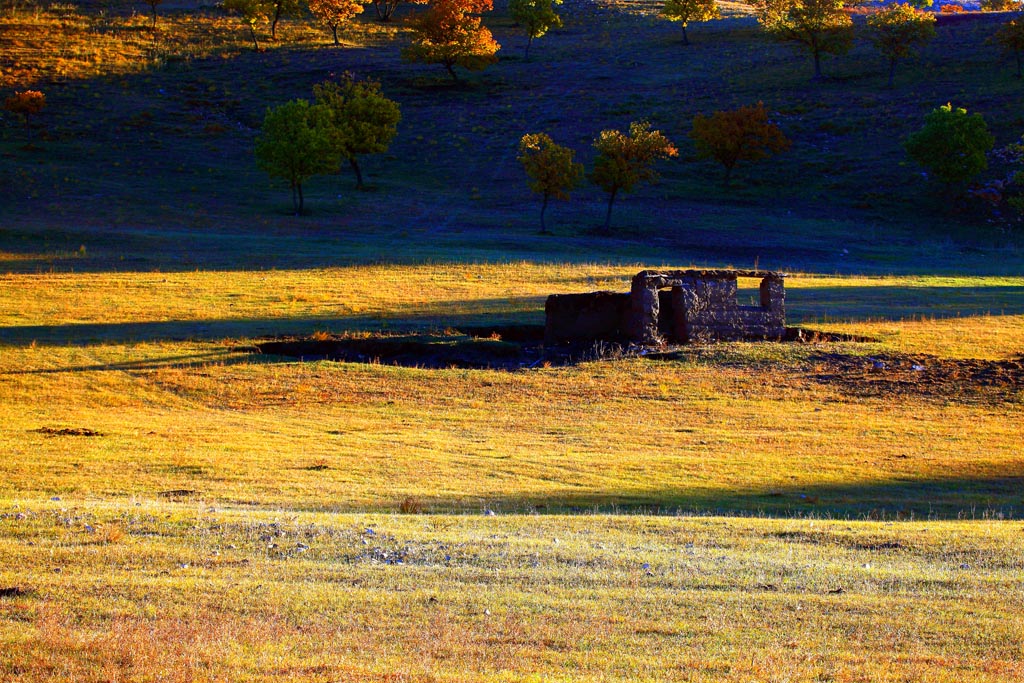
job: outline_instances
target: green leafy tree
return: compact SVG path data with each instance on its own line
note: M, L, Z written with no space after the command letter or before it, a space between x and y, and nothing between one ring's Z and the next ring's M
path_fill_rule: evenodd
M888 87L893 87L894 75L897 62L915 55L917 47L926 43L935 37L935 15L920 11L907 4L894 4L879 10L867 18L869 41L889 60Z
M593 144L598 152L593 170L589 176L590 180L609 195L609 199L603 231L609 231L612 208L618 192L631 192L638 183L657 180L658 175L652 167L656 160L678 156L678 151L668 139L659 131L650 130L650 125L647 121L631 122L628 135L616 130L603 130Z
M256 27L269 21L269 15L271 8L267 0L224 0L224 9L239 15L244 23L248 26L255 50L259 52L260 48L257 36Z
M525 58L529 60L529 51L533 39L541 37L551 29L560 28L564 25L561 18L555 11L555 6L562 5L562 0L509 0L509 11L514 21L525 29L528 39L525 51Z
M338 166L339 160L329 138L326 122L331 115L323 106L311 106L307 100L297 99L267 110L255 147L258 166L272 176L286 180L290 185L295 213L301 215L304 209L303 183L313 176L333 172Z
M789 148L791 143L777 126L769 121L764 105L760 102L755 106L747 106L732 110L714 112L711 116L697 115L694 120L690 136L694 140L699 158L717 160L725 168L724 185L729 186L733 170L740 161L758 161Z
M991 40L1004 49L1004 51L1014 55L1016 62L1017 71L1016 76L1022 78L1022 54L1024 54L1024 18L1017 18L1004 23L996 32Z
M541 227L540 234L550 234L545 225L545 212L550 198L568 201L570 190L577 186L583 177L583 166L573 160L574 150L556 144L546 133L524 135L519 144L519 160L530 179L530 187L533 192L542 195L542 204L540 217Z
M812 54L814 62L814 79L822 79L821 56L826 54L839 55L848 52L853 42L852 20L843 10L844 0L755 0L755 9L760 23L768 33L783 41L796 43Z
M980 114L968 114L965 108L953 108L949 103L932 111L925 118L924 126L905 140L904 147L910 159L928 170L934 178L949 186L966 184L987 167L986 153L993 148L994 138L988 131L986 123Z
M402 58L408 61L443 65L454 81L459 79L453 67L460 66L472 71L481 70L497 61L496 54L500 46L478 17L470 15L493 9L492 0L434 0L427 11L409 21L409 25L413 36L411 44L402 50Z
M684 45L690 45L686 30L689 22L703 22L721 18L721 13L715 0L666 0L661 14L669 20L680 22L682 28Z
M385 152L396 134L401 115L398 103L384 96L379 82L371 80L358 81L351 73L344 73L340 82L326 81L313 87L316 104L323 106L330 115L326 120L329 143L339 160L347 159L357 179L357 189L364 189L362 173L357 158L362 155Z

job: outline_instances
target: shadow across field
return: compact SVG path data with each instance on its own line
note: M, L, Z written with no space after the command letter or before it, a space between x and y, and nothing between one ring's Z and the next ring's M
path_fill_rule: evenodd
M811 517L853 519L976 519L985 518L1016 519L1024 515L1024 469L1009 468L1004 472L987 477L953 477L941 479L919 479L908 477L887 481L841 484L827 484L756 491L691 490L683 489L645 493L602 491L542 497L490 498L481 501L477 509L499 513L586 514L718 514L775 517ZM429 509L470 508L465 502L432 501L428 504Z
M0 327L0 346L57 346L71 344L219 340L309 334L327 329L335 332L380 331L411 333L453 328L532 324L543 323L544 295L464 300L419 306L397 302L388 310L359 315L180 320L110 323L78 323L58 325L33 325ZM893 320L1024 314L1024 286L964 287L857 286L853 287L792 288L786 292L789 322L880 320Z
M898 320L910 318L943 318L985 315L1024 315L1024 286L999 285L978 287L964 286L889 286L815 287L787 289L787 312L791 318L803 321L818 320Z

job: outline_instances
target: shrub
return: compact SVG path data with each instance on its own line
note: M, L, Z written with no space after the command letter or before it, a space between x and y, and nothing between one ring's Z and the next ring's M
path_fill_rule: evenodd
M986 153L993 147L994 137L988 132L986 123L980 114L968 114L966 109L953 107L947 104L930 112L925 118L924 126L905 140L904 148L911 159L928 170L932 176L948 186L966 184L987 167Z

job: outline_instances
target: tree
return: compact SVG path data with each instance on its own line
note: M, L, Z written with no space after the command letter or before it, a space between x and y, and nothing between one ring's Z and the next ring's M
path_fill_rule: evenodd
M888 87L892 88L895 69L898 60L914 56L917 46L925 44L935 36L935 15L920 11L906 4L894 4L879 10L867 18L867 23L870 42L889 60Z
M980 9L984 12L997 12L1018 11L1024 8L1024 2L1021 0L980 0Z
M333 34L334 45L340 45L338 34L338 28L349 21L356 15L364 11L363 5L357 0L309 0L309 9L318 21L329 28Z
M648 121L631 122L628 136L617 130L603 130L593 144L598 151L594 168L589 177L592 182L609 194L609 199L603 231L610 231L610 219L614 200L619 192L630 192L638 182L655 180L659 177L652 167L655 160L678 156L678 151L660 131L651 131Z
M994 138L988 131L983 117L977 113L969 115L964 108L952 108L950 103L928 113L924 126L905 140L904 147L908 155L913 161L927 169L934 177L948 186L967 183L987 167L986 153L993 147Z
M238 13L249 28L251 37L253 41L255 50L259 52L260 48L257 38L256 26L269 20L270 7L267 0L224 0L224 8L232 12Z
M402 50L402 57L407 61L442 64L454 80L459 80L453 66L460 66L472 71L481 70L498 61L494 54L501 48L488 29L482 26L479 18L468 14L492 10L492 0L435 0L429 9L409 22L413 36L412 43Z
M550 234L546 228L544 216L550 198L569 200L569 191L578 185L583 175L583 165L573 161L574 150L556 144L546 133L524 135L519 144L519 159L530 179L530 187L533 192L543 196L540 219L541 225L541 234Z
M710 116L696 115L690 135L694 139L699 158L717 160L725 168L724 185L729 186L733 170L740 161L755 161L767 158L772 154L788 149L791 143L777 126L769 121L763 103L759 102L756 106L746 106L735 110L717 111Z
M272 10L270 14L271 20L271 40L277 40L276 33L276 28L281 18L298 16L301 11L300 0L269 0L270 5Z
M372 0L374 6L378 17L382 22L386 22L390 21L397 7L400 3L400 0ZM405 0L415 4L425 4L430 0Z
M22 118L25 124L27 139L27 145L31 147L32 143L32 137L31 118L40 113L45 106L46 102L45 94L39 91L31 90L17 91L4 101L4 109Z
M324 122L330 114L323 107L311 106L307 100L297 99L267 110L255 147L258 166L273 177L279 177L289 182L292 193L293 205L296 215L302 215L304 208L302 184L314 175L328 173L337 168L339 160L331 145Z
M666 0L661 14L668 19L680 22L682 27L684 45L689 45L686 29L690 21L703 22L721 18L721 14L715 0Z
M1016 76L1022 78L1022 53L1024 53L1024 18L1017 18L1004 23L997 31L992 38L992 41L1002 47L1005 52L1013 53L1016 60L1017 71Z
M157 21L157 10L158 6L162 4L164 0L145 0L146 4L150 5L152 17L152 28L155 29Z
M852 19L843 12L844 0L755 0L755 8L759 21L767 32L780 40L799 44L814 56L814 80L822 79L820 60L823 54L843 55L852 47L853 38Z
M555 6L562 4L562 0L509 0L509 11L514 21L525 29L528 37L524 58L529 59L529 51L533 39L541 37L553 28L560 28L564 25L561 18L555 11Z
M360 155L385 152L397 132L397 125L401 118L399 104L381 94L380 82L371 80L357 81L351 73L345 73L339 82L326 81L313 87L317 105L323 106L330 116L326 119L329 144L339 160L347 159L356 176L358 189L364 189L362 173L356 158Z

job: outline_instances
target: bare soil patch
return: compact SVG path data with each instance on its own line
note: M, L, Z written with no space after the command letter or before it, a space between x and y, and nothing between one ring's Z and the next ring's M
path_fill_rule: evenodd
M92 437L99 437L104 435L100 432L87 428L60 428L42 427L31 431L49 436L69 436Z
M813 369L809 376L815 381L837 386L851 395L867 397L906 395L910 397L925 397L945 399L967 399L983 397L1003 401L1019 400L1024 389L1024 356L1008 360L944 359L926 355L909 355L889 354L870 357L832 353L812 357Z
M654 360L685 360L687 346L676 346L656 351L623 343L605 342L543 346L544 327L540 325L504 325L489 327L467 327L463 329L411 334L314 335L310 337L278 337L257 342L253 348L263 354L298 358L305 361L327 360L426 368L453 368L518 370L541 366L569 365L592 360L631 357L642 357ZM787 335L779 341L811 343L849 341L872 341L868 338L796 328L787 328Z

